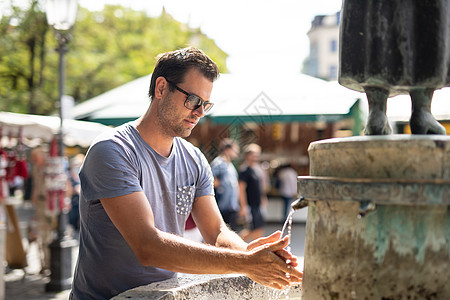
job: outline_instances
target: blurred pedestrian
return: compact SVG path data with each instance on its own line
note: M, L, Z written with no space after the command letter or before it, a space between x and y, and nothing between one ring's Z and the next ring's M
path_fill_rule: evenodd
M284 216L283 220L286 220L289 214L291 207L290 209L291 204L297 195L297 173L290 164L286 164L279 167L276 174L278 185L278 190L280 195L283 200L283 216Z
M238 174L232 162L239 154L239 146L235 140L227 138L220 142L219 149L219 155L211 162L211 167L214 177L214 185L215 197L219 207L219 209L226 224L228 224L233 231L238 231L237 219L239 210L239 193Z
M261 148L258 144L248 144L243 150L244 158L244 162L239 168L239 182L240 194L239 198L241 206L239 213L242 218L251 219L250 228L242 230L240 234L241 238L247 241L251 241L263 236L265 223L262 211L262 207L267 204L267 198L263 189L264 187L264 177L262 169L259 164Z
M47 152L42 146L38 146L31 151L32 171L32 183L31 200L35 210L35 214L33 222L35 222L34 231L35 229L36 240L39 251L39 257L41 265L41 274L48 274L50 271L50 251L49 246L52 241L55 218L51 215L47 213L46 201L47 197L47 191L45 183L45 172Z
M71 158L69 168L70 193L69 198L70 196L71 202L71 206L70 210L68 214L69 219L69 223L77 233L80 227L79 204L80 192L81 188L80 183L79 172L82 164L84 160L84 155L80 153Z

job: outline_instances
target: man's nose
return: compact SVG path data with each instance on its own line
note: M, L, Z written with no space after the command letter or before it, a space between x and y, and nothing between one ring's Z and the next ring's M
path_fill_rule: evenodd
M204 116L205 114L204 106L202 105L201 104L198 108L193 111L195 115L199 117L200 118Z

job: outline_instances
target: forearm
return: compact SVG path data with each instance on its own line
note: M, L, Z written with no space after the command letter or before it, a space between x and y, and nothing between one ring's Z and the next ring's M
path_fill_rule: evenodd
M301 273L296 268L295 257L283 250L288 244L287 237L279 241L280 233L274 234L267 238L259 239L251 245L252 250L246 251L242 251L212 246L203 243L199 243L171 234L155 230L156 235L150 240L144 243L144 247L139 247L147 251L143 255L139 255L142 265L158 267L176 272L195 274L242 274L247 276L253 280L262 284L279 289L287 286L291 282L297 282L301 280ZM291 275L288 277L284 276L287 272ZM294 262L286 263L287 259Z
M211 246L206 244L198 243L162 232L161 237L162 244L158 247L160 255L159 254L153 265L162 268L168 269L173 271L194 274L243 274L255 281L265 285L279 289L283 288L292 283L301 281L302 273L295 268L296 264L287 264L285 260L294 258L287 254L280 256L275 253L281 253L288 243L288 239L278 240L273 243L268 243L272 239L279 238L279 235L274 235L259 242L260 245L250 251L241 251ZM286 277L287 272L290 276Z
M248 206L247 197L245 192L241 192L240 195L239 199L239 203L242 209L243 208L244 208Z
M241 237L233 231L227 228L226 228L222 230L221 231L217 238L215 246L219 247L226 248L243 251L246 251L247 249L248 244L244 241L243 241Z
M178 236L160 231L157 231L156 237L146 242L147 246L142 247L143 251L137 255L140 261L143 265L161 268L177 272L195 274L220 274L243 273L244 262L247 256L246 252L233 249L228 249L195 242Z
M239 185L239 196L240 212L241 214L246 211L248 205L246 191L246 184L242 182L240 182Z

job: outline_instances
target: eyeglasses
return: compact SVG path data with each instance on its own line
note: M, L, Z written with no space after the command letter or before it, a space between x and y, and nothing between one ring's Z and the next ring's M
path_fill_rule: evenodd
M166 79L167 82L173 86L180 92L186 95L187 96L184 105L187 109L191 110L195 110L199 108L201 106L203 106L204 110L205 114L206 113L211 110L214 104L213 103L209 101L205 101L198 96L194 94L190 94L184 90L182 89L172 82Z

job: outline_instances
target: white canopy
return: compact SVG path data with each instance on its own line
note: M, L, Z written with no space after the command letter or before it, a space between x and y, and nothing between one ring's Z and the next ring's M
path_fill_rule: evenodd
M281 74L253 74L249 75L241 74L221 74L214 86L211 98L215 105L208 115L212 120L223 119L235 116L273 115L280 116L311 116L346 115L357 99L361 99L360 104L361 110L367 114L368 110L367 98L365 94L351 90L342 86L336 81L330 82L302 74L285 76ZM150 83L151 74L149 74L120 86L75 106L73 112L76 119L100 120L122 120L139 118L147 109L150 101L147 95ZM411 113L411 101L409 95L401 95L388 99L387 114L391 122L398 121L408 121ZM450 120L450 106L447 102L450 97L450 87L435 91L432 104L432 112L438 120Z
M60 118L55 116L48 116L21 114L6 112L0 112L0 127L3 137L9 137L18 138L20 130L22 131L22 137L26 139L39 139L48 142L52 139L53 135L59 132L60 126ZM70 146L78 145L84 147L88 147L96 136L110 127L97 123L65 119L63 123L63 135L65 145Z
M148 91L150 83L151 74L129 82L113 89L81 103L75 106L72 111L73 115L76 119L82 119L87 118L91 120L100 119L129 118L137 118L146 111L150 102L148 95Z
M255 75L247 75L221 74L214 86L211 98L215 105L209 115L212 119L225 116L262 115L274 114L281 115L325 115L330 114L339 115L348 114L350 108L355 102L357 98L365 98L364 94L350 90L341 86L336 82L330 82L302 74L284 77L280 75L269 76ZM76 119L100 120L127 119L137 118L145 112L148 107L150 101L147 95L150 83L151 74L132 81L102 94L75 106L73 112Z
M279 114L280 115L320 115L337 114L344 115L348 113L350 108L355 102L357 98L365 97L364 94L347 89L341 86L336 82L330 82L306 75L302 74L291 76L274 75L274 77L264 76L236 76L223 73L214 85L213 93L211 98L215 105L210 114L212 118L222 116L267 115Z

